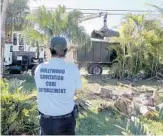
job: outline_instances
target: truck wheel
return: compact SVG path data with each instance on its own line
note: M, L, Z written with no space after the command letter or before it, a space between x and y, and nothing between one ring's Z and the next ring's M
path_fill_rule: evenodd
M94 65L92 68L92 74L95 75L101 75L103 70L101 66L99 65Z
M88 66L87 70L89 74L93 74L92 71L93 65L89 65L91 66Z

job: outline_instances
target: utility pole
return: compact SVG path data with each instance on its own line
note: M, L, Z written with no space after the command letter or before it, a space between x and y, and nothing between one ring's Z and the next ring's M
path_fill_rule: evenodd
M7 0L2 0L4 1L1 0L1 2L2 8L0 17L1 19L0 27L1 29L1 38L0 53L1 56L0 57L0 80L3 76L4 62L4 52L5 38L5 26L6 12L9 1Z

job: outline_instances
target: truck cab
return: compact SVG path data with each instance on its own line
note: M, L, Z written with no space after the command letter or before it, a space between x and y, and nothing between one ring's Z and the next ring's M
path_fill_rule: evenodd
M6 41L4 49L4 62L5 68L6 66L10 73L11 72L16 73L12 71L20 71L17 73L20 73L22 71L28 71L28 69L32 69L32 67L44 61L44 47L42 46L39 47L39 58L37 58L37 47L31 47L29 43L26 42L23 36L21 31L14 31L11 36L9 40L7 41Z

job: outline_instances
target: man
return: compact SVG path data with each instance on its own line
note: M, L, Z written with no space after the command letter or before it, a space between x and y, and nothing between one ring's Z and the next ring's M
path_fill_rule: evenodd
M79 92L81 88L81 80L79 71L78 67L74 64L67 63L64 59L65 56L67 51L67 43L64 37L53 37L51 40L50 48L51 56L52 56L50 60L39 65L38 66L35 71L35 80L38 92L38 108L41 115L40 119L41 133L43 135L75 135L75 127L76 123L74 113L74 109L75 105L74 98L75 93Z

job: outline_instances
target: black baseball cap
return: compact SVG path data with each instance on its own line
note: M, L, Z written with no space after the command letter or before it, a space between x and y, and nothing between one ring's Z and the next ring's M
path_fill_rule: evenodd
M66 48L67 50L67 42L65 38L63 37L55 36L57 37L53 37L51 40L50 47L51 50L54 50L58 53L63 53Z

